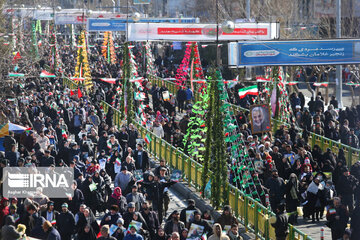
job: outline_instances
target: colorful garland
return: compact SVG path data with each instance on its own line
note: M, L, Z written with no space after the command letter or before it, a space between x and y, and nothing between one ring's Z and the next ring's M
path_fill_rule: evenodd
M84 83L85 87L87 90L89 89L93 86L91 78L91 72L89 66L87 50L86 44L85 31L82 31L79 37L78 46L77 57L77 61L75 69L75 73L74 77L81 78L81 77L85 78Z

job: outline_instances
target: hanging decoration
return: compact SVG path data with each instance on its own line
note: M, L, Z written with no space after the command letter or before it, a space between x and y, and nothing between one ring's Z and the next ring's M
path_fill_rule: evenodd
M41 20L37 20L36 22L36 26L35 31L39 33L40 34L42 34L42 31Z
M91 72L89 67L88 56L87 52L85 31L83 30L80 35L79 37L77 55L77 61L75 69L75 73L74 77L79 78L85 78L84 81L84 85L86 89L87 90L88 90L93 86L91 76Z
M205 145L207 129L205 122L206 111L209 107L208 102L209 104L209 95L205 92L200 96L201 100L197 102L193 105L192 110L193 115L190 119L190 122L188 124L187 132L183 139L184 147L184 152L191 156L201 164L203 164L204 157L203 155L205 151Z
M39 58L38 47L38 43L37 39L36 30L35 22L32 22L32 55L33 59L37 59Z
M57 40L55 32L50 35L50 45L51 49L50 56L50 72L53 73L58 73L56 72L62 73L62 63L59 55L58 48Z
M146 64L147 69L146 73L147 75L156 76L157 70L154 64L155 60L151 50L151 47L150 42L146 42L145 46L145 50Z
M116 62L116 58L114 44L112 34L113 33L109 31L105 31L107 32L104 32L104 39L101 51L103 56L106 60L108 64L115 64Z
M203 70L201 64L198 46L199 45L195 42L188 42L184 57L182 61L182 62L177 70L176 79L175 83L180 86L184 87L186 85L186 81L189 79L205 79L204 77ZM193 62L193 67L192 76L190 76L191 74L190 68L192 60ZM198 89L200 93L205 86L204 84Z

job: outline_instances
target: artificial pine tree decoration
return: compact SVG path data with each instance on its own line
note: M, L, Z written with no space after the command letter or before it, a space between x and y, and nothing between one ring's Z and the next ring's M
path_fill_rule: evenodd
M155 76L157 71L155 66L154 64L155 60L153 55L151 51L151 46L149 42L146 42L145 47L145 49L146 65L147 69L146 74L151 76Z
M221 77L220 72L214 71L210 79L210 89L208 89L210 97L209 110L207 116L208 129L212 128L207 134L206 145L206 149L204 157L204 172L206 172L205 166L208 165L213 173L211 176L211 200L214 207L217 208L228 203L228 176L227 160L228 158L225 151L226 150L224 128L224 114L221 109L226 98L223 95L223 83L220 81ZM207 171L202 178L204 179L205 174L209 174Z
M102 51L102 54L106 60L108 64L114 64L116 63L116 59L114 43L113 41L112 32L108 31L104 33L104 40L101 51Z
M32 55L33 59L38 59L39 57L38 46L36 30L35 22L32 22Z
M190 121L188 124L187 132L183 139L184 147L184 152L191 156L201 164L203 163L204 158L203 154L205 151L205 145L207 128L205 122L206 111L208 108L209 99L209 95L205 92L201 96L201 100L197 102L193 105L192 111L193 115L190 119Z
M86 43L85 32L86 31L82 31L79 37L78 46L77 57L77 61L75 69L75 73L74 77L77 78L84 78L84 85L86 89L87 90L91 89L92 85L93 87L91 76L91 72L89 67Z
M50 72L55 74L59 72L62 73L62 65L60 57L58 51L58 47L57 43L56 34L54 33L52 33L50 37L50 45L51 49L50 60Z
M125 113L126 111L126 115L127 123L130 124L134 119L134 100L133 93L134 95L133 87L131 81L131 79L133 79L135 75L138 75L133 72L135 71L136 73L136 65L134 62L133 56L131 50L132 46L129 45L129 43L125 43L124 48L124 52L123 59L124 57L123 66L123 76L124 84L125 88L123 96L124 102L124 107L123 112Z
M196 80L201 79L205 79L204 76L202 68L200 59L198 46L196 42L188 42L187 44L187 48L183 59L182 62L177 70L176 79L176 84L181 86L185 86L188 79L194 79ZM204 84L200 87L199 91L201 91L205 85ZM192 72L192 77L191 75Z

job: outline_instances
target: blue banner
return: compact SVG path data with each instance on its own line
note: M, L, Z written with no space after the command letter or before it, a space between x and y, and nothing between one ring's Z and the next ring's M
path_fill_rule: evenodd
M150 4L151 0L134 0L134 2L132 3L137 4Z
M345 64L360 63L360 40L319 40L317 41L284 41L268 42L238 43L238 66L258 66L281 65L283 66L288 65L324 65Z

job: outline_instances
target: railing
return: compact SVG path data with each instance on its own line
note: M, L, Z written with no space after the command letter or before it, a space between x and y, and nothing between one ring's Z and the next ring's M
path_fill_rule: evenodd
M328 148L332 149L333 152L337 154L340 148L344 150L344 152L348 167L349 167L358 161L360 161L360 150L330 139L323 136L318 135L312 132L307 142L312 146L317 145L324 151ZM178 88L176 84L170 81L162 79L158 77L152 76L148 76L148 78L153 84L157 84L159 86L165 85L171 93L176 95ZM273 133L277 130L279 125L286 125L289 129L290 125L280 121L276 119L272 119L273 125ZM233 104L231 106L235 114L241 111L244 112L248 112L249 110ZM196 102L200 97L199 93L195 92L194 95Z
M241 191L230 184L229 197L229 203L234 211L235 215L244 226L255 234L257 238L266 239L276 239L274 230L269 221L270 217L275 215L271 211L253 199L247 196ZM171 167L182 171L184 179L188 182L188 184L194 187L199 191L201 188L202 183L201 178L203 166L186 155L181 151L162 139L156 136L138 123L134 122L134 123L143 139L148 133L152 140L146 149L155 157L159 159L163 157ZM288 240L311 240L311 238L291 225L289 225L289 233ZM114 112L114 123L120 127L122 123L121 119L121 115L119 111L113 108ZM101 104L105 114L111 106L105 102L103 100Z
M63 86L67 86L69 89L73 90L78 88L78 86L75 82L68 78L65 78L64 76L63 81Z

